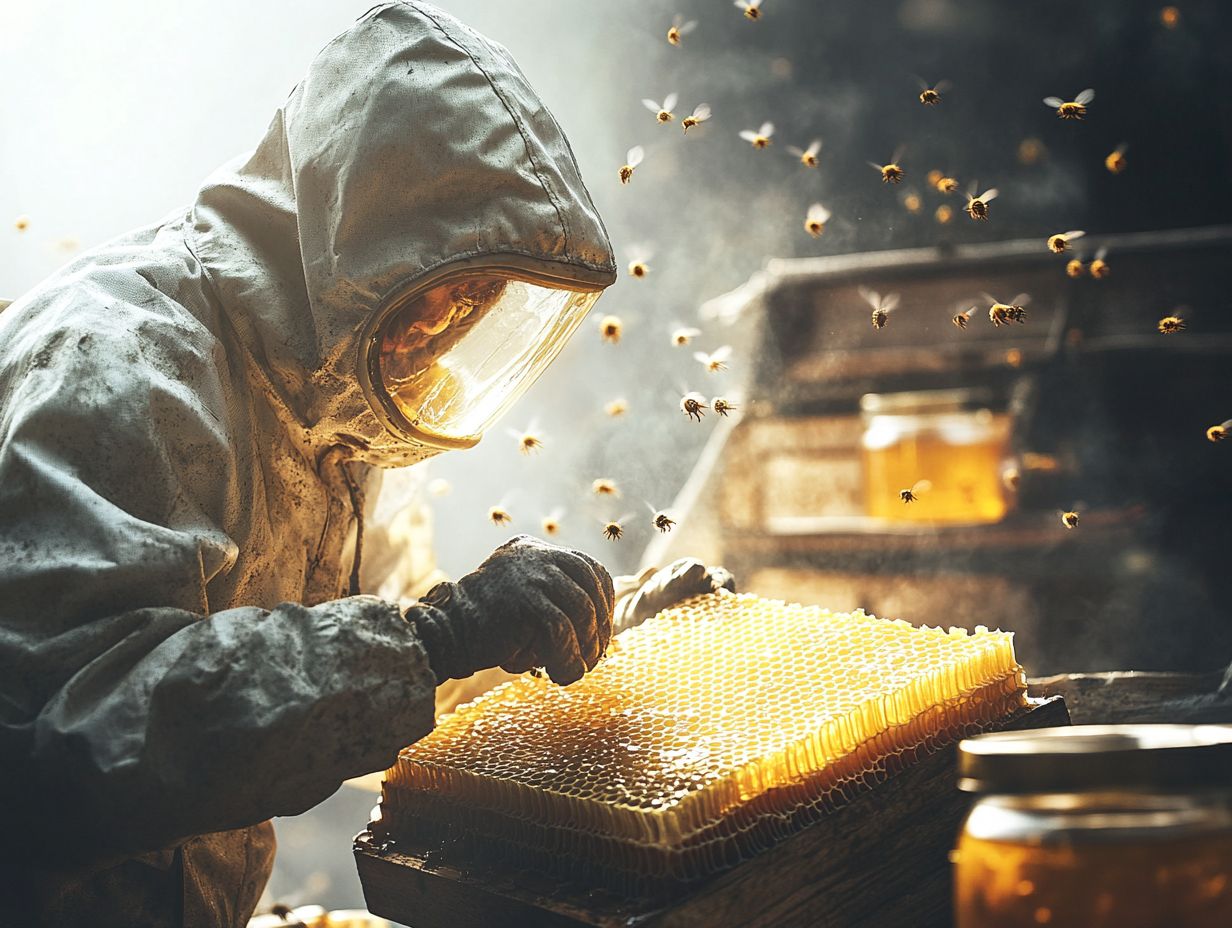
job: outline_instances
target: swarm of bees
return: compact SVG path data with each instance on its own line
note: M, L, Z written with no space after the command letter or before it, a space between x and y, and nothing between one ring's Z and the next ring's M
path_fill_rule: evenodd
M943 93L948 92L952 85L949 80L943 80L931 85L921 77L915 77L920 89L918 98L920 103L926 106L936 106L941 102Z
M1082 237L1086 234L1083 230L1072 230L1062 233L1057 233L1048 237L1047 242L1047 246L1049 250L1056 254L1065 254L1070 248L1070 243Z
M669 44L677 47L681 45L682 37L690 33L697 27L697 20L685 21L683 15L677 14L673 19L672 24L667 31L666 38Z
M1087 114L1087 106L1095 99L1095 91L1089 88L1082 91L1071 101L1064 101L1060 98L1055 96L1046 97L1043 101L1046 106L1055 109L1058 117L1067 120L1083 120Z
M880 330L887 324L889 315L897 308L900 302L900 294L894 293L883 296L877 292L861 286L858 291L862 297L872 308L870 320L874 330Z
M992 188L977 196L974 192L978 189L974 183L968 189L968 200L964 209L973 220L986 221L989 217L989 204L997 197L999 192L996 188Z
M900 146L888 163L880 164L871 161L867 162L871 167L880 173L883 183L900 184L906 173L900 163L905 150Z
M775 130L774 123L767 121L762 124L758 130L743 130L739 132L739 137L745 141L749 142L755 150L764 150L772 144L771 139Z
M1162 334L1175 334L1185 330L1187 326L1183 318L1179 315L1174 313L1165 316L1160 319L1157 325L1158 331Z
M822 141L819 139L814 139L807 148L801 149L795 146L787 146L788 153L797 158L803 166L810 168L816 168L818 165L818 155L822 146Z
M678 101L678 93L670 92L661 103L648 98L642 99L642 104L655 115L656 121L660 124L667 124L675 119L673 111Z

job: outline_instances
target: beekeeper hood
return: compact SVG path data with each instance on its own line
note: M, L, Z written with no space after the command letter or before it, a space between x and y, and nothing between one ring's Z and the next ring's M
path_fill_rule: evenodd
M425 2L399 2L380 5L322 51L276 116L256 151L226 166L205 182L193 209L191 242L255 367L313 447L349 446L360 459L390 467L412 463L442 449L469 446L546 368L615 273L611 248L565 137L506 50Z

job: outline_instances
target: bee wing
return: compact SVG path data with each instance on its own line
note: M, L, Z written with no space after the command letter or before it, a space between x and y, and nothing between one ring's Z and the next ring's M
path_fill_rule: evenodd
M702 121L709 119L711 115L711 107L707 104L703 103L695 107L692 115L695 120Z
M911 490L914 495L918 496L928 492L932 487L931 481L925 479L921 479L912 486Z
M684 21L682 14L678 13L673 16L672 24L673 28L680 29Z
M896 164L901 161L906 151L906 145L899 145L895 150L892 157L891 162Z
M645 152L643 147L639 145L629 149L627 155L627 162L628 166L634 168L641 164L644 159Z
M761 6L762 0L748 0L747 5L750 8L758 8Z
M986 301L990 304L995 304L1001 302L986 291L981 291L980 295L982 299Z
M1061 107L1064 101L1063 101L1058 97L1054 96L1050 96L1043 99L1043 103L1047 106L1055 109Z
M917 84L920 90L927 90L931 88L928 82L920 76L912 74L912 78Z
M757 133L751 130L741 130L739 133L739 137L745 141L752 142L757 138Z
M808 207L807 216L808 219L818 221L823 223L827 221L831 214L829 210L824 207L821 203L813 203Z
M1062 237L1067 240L1074 240L1083 237L1086 233L1082 230L1073 230L1062 233Z
M968 198L974 198L978 187L978 181L972 180L968 185L967 190L967 194Z
M662 109L671 112L675 107L678 101L678 94L675 92L671 92L664 98Z
M643 98L641 102L646 109L657 114L660 110L660 105L655 101L649 98Z
M695 29L698 23L695 19L682 24L678 27L678 31L682 36L690 33Z
M882 172L884 166L880 164L870 161L867 162L867 164L875 170L879 172Z
M694 359L703 365L708 365L711 360L711 356L704 352L698 351L693 353Z
M858 287L859 295L875 309L880 308L881 298L877 292L863 286Z
M901 300L901 294L897 293L887 294L880 304L880 308L886 312L890 312L897 308Z
M809 155L816 156L822 148L822 140L818 139L814 139L809 145L805 153Z
M1123 142L1118 145L1114 151L1114 154L1123 154L1127 151L1128 147L1128 143Z
M981 195L980 199L986 203L996 199L999 193L998 188L991 188Z
M947 79L943 79L936 84L932 89L939 93L944 93L949 91L952 87L952 82Z
M728 345L724 345L715 350L710 356L711 361L723 362L730 358L732 353L732 346Z
M1015 296L1011 302L1011 305L1023 306L1028 305L1031 301L1031 296L1026 293L1020 293L1015 295Z
M793 157L802 157L805 153L805 151L796 146L790 145L786 147L786 152Z
M1088 88L1080 92L1075 98L1074 102L1083 105L1089 104L1091 102L1095 99L1095 90Z
M775 130L775 125L771 122L767 121L762 124L759 130L760 135L767 138L773 135Z

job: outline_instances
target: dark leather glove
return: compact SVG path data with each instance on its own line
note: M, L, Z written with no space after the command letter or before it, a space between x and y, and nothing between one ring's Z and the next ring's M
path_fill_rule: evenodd
M511 673L521 673L542 665L554 682L565 686L581 678L606 650L612 631L612 615L615 602L613 581L604 566L582 552L559 547L523 534L503 544L475 571L455 583L443 582L432 588L420 602L406 610L405 617L416 628L438 682L467 677L479 670L498 666Z
M708 566L696 558L682 558L659 570L651 568L636 577L622 577L616 582L625 589L618 597L613 624L617 632L637 625L661 611L694 596L711 593L721 588L735 592L734 576L723 567Z

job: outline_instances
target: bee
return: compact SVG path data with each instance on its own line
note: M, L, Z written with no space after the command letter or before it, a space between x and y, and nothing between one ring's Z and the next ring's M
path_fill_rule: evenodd
M429 494L434 497L439 498L449 495L452 491L452 486L449 481L443 478L436 478L429 482L426 489Z
M604 407L604 411L607 416L614 418L622 416L626 414L628 410L628 404L626 400L622 398L618 398L608 402Z
M719 415L726 418L731 411L735 411L738 407L735 403L730 400L723 397L714 397L711 401L711 405L714 411Z
M801 149L795 146L788 146L786 150L790 154L798 159L803 166L810 168L816 168L818 165L818 154L822 146L822 141L819 139L814 139L806 149Z
M996 188L992 188L978 196L974 195L977 188L974 182L969 186L967 195L968 201L964 209L973 220L980 221L986 221L989 217L989 203L996 198L999 192Z
M1089 88L1080 92L1073 101L1067 102L1055 96L1046 97L1043 101L1046 106L1055 109L1059 118L1069 120L1079 120L1084 119L1087 113L1087 106L1095 99L1095 91Z
M652 513L651 519L653 527L661 533L668 533L677 524L677 520L672 518L672 514L667 510L657 510L648 503L647 505Z
M962 329L966 328L971 317L977 310L977 306L972 306L959 312L952 317L951 321L957 328Z
M927 480L918 480L911 488L899 490L899 498L904 504L908 504L918 501L920 497L931 489L931 482Z
M827 222L831 216L831 212L820 203L814 203L809 206L804 222L804 229L811 236L815 238L820 237L823 233Z
M600 334L603 341L613 344L618 344L623 334L623 323L619 316L607 315L600 320Z
M1206 436L1208 440L1214 443L1223 441L1228 438L1230 431L1232 431L1232 418L1220 424L1209 427L1206 431Z
M522 431L510 430L509 434L517 440L518 448L521 454L528 455L539 452L544 444L542 435L537 432L533 422L527 429Z
M739 137L748 142L757 150L763 150L771 144L771 138L774 134L775 128L772 122L767 121L763 123L759 129L755 131L751 130L743 130L739 132Z
M879 164L871 161L867 163L880 173L883 183L900 183L905 176L905 171L899 163L903 154L904 149L900 146L887 164Z
M1036 138L1030 137L1020 141L1017 151L1017 157L1020 164L1027 166L1035 165L1043 161L1047 155L1047 150L1042 141Z
M1127 143L1122 143L1115 148L1110 154L1106 156L1104 163L1107 170L1114 175L1119 175L1128 167L1128 163L1125 153L1128 147Z
M903 196L902 201L905 209L910 213L915 214L920 212L922 208L922 200L917 192L910 190Z
M667 31L666 36L667 42L673 46L680 46L682 37L690 33L696 28L697 24L696 20L685 21L682 15L678 14L673 18L672 24Z
M619 174L620 181L623 185L627 185L632 179L635 169L643 162L645 154L643 147L639 145L633 147L628 150L625 164L620 167Z
M608 478L598 478L593 481L591 488L594 494L600 496L608 496L616 498L620 498L620 492L616 482Z
M557 510L545 516L541 520L541 529L546 536L552 537L558 535L561 529L561 520L563 516L563 511Z
M1166 28L1171 30L1176 28L1179 24L1181 16L1179 8L1175 6L1166 6L1160 10L1160 22Z
M624 534L622 520L627 517L623 517L620 519L605 522L603 526L603 534L606 539L614 541L620 540Z
M1074 258L1068 261L1066 265L1066 274L1071 278L1081 278L1086 272L1086 267L1082 260Z
M27 215L19 215L14 221L14 228L19 232L24 232L29 228L30 220Z
M712 114L711 107L707 104L703 103L697 105L689 116L687 116L681 121L682 129L685 133L690 129L710 119Z
M762 14L760 7L763 0L735 0L735 6L741 9L745 18L754 21L758 20Z
M694 392L688 392L680 400L680 409L689 419L699 422L702 420L705 410L709 408L706 404L705 399L701 394Z
M673 330L671 334L671 342L674 347L683 347L689 345L694 337L700 334L700 329L689 327L680 327Z
M1015 322L1025 323L1026 311L1025 307L1030 301L1030 297L1024 293L1020 293L1007 303L1001 302L984 292L983 297L991 303L988 313L990 321L997 327Z
M942 204L935 209L934 217L937 223L944 225L949 223L953 217L953 208L946 204Z
M1001 480L1006 489L1012 492L1016 492L1019 488L1021 480L1021 474L1019 468L1015 466L1008 466L1001 472Z
M630 259L626 269L631 277L638 279L644 279L651 271L649 262L653 255L653 250L645 246L636 246L630 250Z
M935 106L941 102L942 94L948 92L952 85L949 80L942 80L931 86L919 76L915 78L920 90L918 99L920 103L927 106Z
M1167 315L1160 319L1157 325L1158 331L1162 334L1175 334L1185 330L1187 325L1183 318L1174 312L1173 314Z
M896 293L889 294L883 297L878 293L861 286L859 292L863 299L872 307L871 322L874 329L882 329L888 321L888 315L896 309L900 301L900 295Z
M678 94L672 91L664 99L661 104L649 98L644 98L641 103L654 114L658 124L665 124L675 120L673 111L678 101Z
M1063 525L1068 529L1072 529L1076 528L1080 520L1079 512L1072 510L1062 512L1060 517Z
M949 194L955 192L959 187L959 182L956 178L938 170L930 171L927 179L929 184L938 192L944 194Z
M1095 279L1104 279L1111 275L1111 267L1106 260L1107 248L1103 246L1096 254L1087 269L1091 277Z
M488 520L495 526L499 527L507 524L512 521L512 516L507 509L499 505L488 508Z
M1063 254L1069 250L1071 242L1082 237L1086 234L1084 230L1073 230L1065 232L1053 234L1047 238L1047 246L1049 250L1056 254Z
M704 352L695 352L693 357L711 373L716 373L727 370L726 362L731 355L732 350L730 345L725 345L708 354Z

